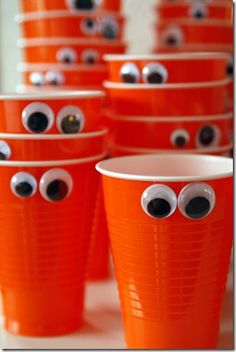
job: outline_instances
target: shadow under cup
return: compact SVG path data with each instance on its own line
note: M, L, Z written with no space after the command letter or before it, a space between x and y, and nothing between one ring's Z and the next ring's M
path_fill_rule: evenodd
M219 331L220 312L224 293L232 245L233 223L232 201L233 193L233 163L232 159L211 156L195 155L147 155L112 159L98 164L97 169L103 176L103 181L105 204L116 274L118 282L128 348L157 349L199 349L216 348Z

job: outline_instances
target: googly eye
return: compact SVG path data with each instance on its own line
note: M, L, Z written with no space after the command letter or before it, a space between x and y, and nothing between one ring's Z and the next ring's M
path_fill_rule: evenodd
M201 219L209 215L212 211L215 205L215 195L214 191L210 185L203 183L193 183L195 184L190 184L185 187L180 193L178 201L178 205L179 209L184 216L190 219Z
M99 53L97 51L93 50L92 50L88 49L90 50L85 50L81 55L81 59L83 63L88 64L96 64L99 58Z
M131 63L125 63L121 68L120 74L121 78L124 83L138 83L140 80L140 73L138 68L135 64Z
M190 139L189 133L185 130L183 129L179 129L175 131L174 131L171 136L171 141L172 145L176 147L181 148L185 147L188 143Z
M95 19L91 18L84 18L86 19L82 20L81 25L81 29L84 34L95 34L97 31L97 23Z
M148 216L158 219L163 219L168 217L173 214L177 207L177 199L176 195L172 189L164 185L153 185L145 190L142 196L141 200L141 204L143 209Z
M31 72L29 79L31 84L35 86L43 86L45 83L45 79L43 74L41 73L33 72L32 74Z
M10 159L11 154L11 150L9 146L6 142L2 141L0 141L0 160L6 160Z
M63 48L59 49L56 56L57 56L57 60L61 63L68 64L75 63L77 60L77 55L76 51L70 48Z
M202 4L197 4L190 7L189 12L190 16L196 19L203 19L207 17L208 15L208 11L207 7Z
M37 182L35 178L30 174L25 172L20 172L18 173L12 177L10 185L13 194L20 198L29 198L33 196L36 193L37 189Z
M78 107L74 106L67 106L60 110L58 114L57 119L57 126L60 131L65 134L77 134L81 132L83 130L85 122L84 114L83 113Z
M183 32L180 28L176 27L172 27L168 29L163 33L163 44L169 47L176 46L178 46L182 44L184 40L184 37Z
M64 81L65 83L65 78L63 74L61 72L55 71L48 71L45 76L47 83L54 86L63 85Z
M221 134L220 130L216 126L212 125L207 125L203 127L202 127L199 132L197 136L197 141L196 143L198 147L207 147L218 146L220 142Z
M70 194L72 190L73 186L73 181L71 175L66 171L62 169L53 169L48 171L41 177L40 184L39 186L41 195L44 199L50 202L58 202L62 201L67 198Z
M144 67L143 70L143 79L145 83L152 84L159 84L164 83L167 81L168 77L168 73L166 69L163 65L156 63L150 63Z
M227 76L232 77L233 77L234 71L234 63L233 58L230 58L230 59L227 65Z
M32 133L44 133L51 129L52 126L54 122L54 114L50 107L47 104L38 102L40 103L32 103L30 104L23 110L22 115L22 123L26 130Z
M107 39L115 39L118 37L119 29L118 23L115 20L111 19L106 19L102 21L101 30L102 36Z
M70 9L75 10L92 10L94 9L100 4L101 0L66 0L67 5Z

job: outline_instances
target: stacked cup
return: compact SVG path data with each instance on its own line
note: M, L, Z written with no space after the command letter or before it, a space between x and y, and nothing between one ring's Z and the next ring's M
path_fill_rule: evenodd
M113 156L133 154L168 153L174 152L179 153L198 153L222 155L229 155L232 148L233 120L228 91L228 87L231 83L230 79L226 77L226 69L229 55L224 53L177 53L175 54L165 54L141 56L117 55L107 55L105 59L109 62L110 80L104 84L108 91L110 103L110 118L112 122L112 129L113 141L111 147L111 152Z
M25 63L20 63L18 69L23 74L25 86L17 87L21 91L27 88L41 87L54 88L59 87L75 89L79 88L84 89L101 89L102 83L107 77L107 68L103 60L104 53L125 53L126 47L122 39L123 37L125 18L120 14L121 8L121 0L116 0L112 1L106 0L62 0L58 1L52 0L21 0L22 14L19 14L16 19L20 26L23 35L23 39L19 40L18 45L23 51Z
M0 159L2 193L0 203L1 215L0 258L0 284L3 303L4 327L11 333L29 336L54 336L76 331L81 325L83 321L84 290L95 209L100 180L95 171L95 163L106 156L105 139L107 131L100 126L99 120L104 93L100 91L83 91L79 92L37 93L29 95L0 96Z

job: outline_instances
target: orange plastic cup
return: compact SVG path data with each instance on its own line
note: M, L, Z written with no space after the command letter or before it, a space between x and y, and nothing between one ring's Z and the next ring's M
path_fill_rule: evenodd
M155 46L152 52L158 54L175 53L204 52L219 52L232 53L232 44L228 45L217 44L193 43L187 43L189 44L184 44L180 46L174 46L176 47L168 46L170 47L160 44L156 46Z
M54 160L75 159L79 158L90 157L104 153L106 150L106 145L105 143L108 130L104 129L95 132L70 135L42 135L20 134L0 134L0 160L18 160L31 161Z
M118 12L121 11L121 0L88 0L84 1L68 0L21 0L21 6L23 12L39 12L51 10L62 10L79 11L84 10L82 11L103 10L114 11Z
M95 87L95 90L98 86L102 90L102 85L104 81L108 78L107 68L105 64L99 65L95 65L91 66L82 64L82 65L41 64L19 64L17 70L23 74L23 84L30 85L39 88L53 88L53 90L56 88L64 89L65 87L72 90L76 88L82 90Z
M179 47L183 46L187 44L200 44L229 45L233 45L233 25L229 21L209 20L206 19L201 21L188 19L186 20L177 19L172 21L166 20L167 21L162 21L157 25L156 30L160 39L160 45L167 47Z
M173 155L151 155L126 157L107 160L97 165L97 169L103 176L104 197L113 255L120 296L127 345L129 349L216 349L219 330L220 314L230 259L233 234L233 159L199 155Z
M90 40L89 43L86 39L66 38L38 38L40 39L22 40L18 40L18 47L22 49L25 61L28 63L59 63L68 65L75 64L88 64L89 67L95 64L100 64L104 63L103 59L103 55L108 53L113 54L122 54L125 52L127 45L120 41Z
M0 255L0 285L3 302L3 327L11 333L28 336L41 337L61 335L75 331L80 327L83 321L84 290L85 278L91 235L91 226L94 214L92 205L96 200L99 178L94 169L96 161L103 159L104 154L96 157L61 161L29 162L7 161L1 163L1 177L2 193L0 203L1 213L5 215L1 218Z
M230 55L225 53L212 53L206 52L202 53L196 52L198 53L188 53L153 55L106 55L104 59L108 62L109 72L109 81L114 82L127 83L131 84L140 83L152 84L165 83L174 83L195 82L212 81L221 80L225 78Z
M172 2L164 3L159 3L156 9L157 15L163 20L181 18L185 19L188 18L192 18L200 21L206 19L232 20L233 10L232 3L223 1L218 1L206 3L196 2L185 2L182 0L181 3L176 1Z
M230 84L230 79L208 82L173 84L126 84L110 82L105 82L104 86L107 90L111 110L115 115L148 116L195 116L220 114L229 112L229 98L227 90Z
M227 113L229 114L214 116L188 117L175 117L171 118L167 117L133 117L111 116L113 123L113 137L115 144L138 148L169 149L177 150L181 151L191 149L200 149L203 151L204 149L222 146L233 142L233 113Z
M23 37L27 39L32 38L59 38L63 37L76 38L85 38L89 39L93 38L106 39L107 41L120 40L122 39L124 31L124 26L125 18L116 13L106 12L93 12L88 14L82 11L80 12L73 13L66 10L62 11L52 11L38 12L16 15L16 21L20 26Z
M53 92L45 91L31 94L5 95L0 95L0 129L1 133L7 133L24 134L28 133L35 134L76 134L86 132L91 132L97 130L101 122L104 95L103 91L67 91Z

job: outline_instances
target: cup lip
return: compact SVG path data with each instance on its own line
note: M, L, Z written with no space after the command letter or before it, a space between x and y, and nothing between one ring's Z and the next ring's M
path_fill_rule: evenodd
M192 82L180 83L148 84L139 84L131 84L106 81L103 84L104 87L109 89L136 90L152 90L167 89L194 88L201 88L212 87L228 85L233 80L230 78L226 78L226 79L214 81Z
M64 72L76 71L89 72L99 71L103 72L107 72L107 65L105 64L96 64L92 65L80 64L69 64L71 65L52 63L53 64L44 63L46 64L38 63L18 63L17 67L17 71L20 72L25 72L40 71L38 72L44 71L48 71L48 70Z
M128 44L121 40L106 41L108 40L102 39L100 40L91 38L88 43L88 39L86 38L60 37L61 38L53 37L54 38L48 37L43 37L39 38L21 38L17 40L17 47L22 48L24 48L34 46L38 46L45 45L43 46L64 45L77 45L81 44L86 45L89 47L95 45L99 47L105 46L114 47L123 45L122 46L126 47L127 45Z
M96 165L96 170L103 175L113 178L133 181L160 182L188 182L213 180L231 177L233 174L233 159L229 158L198 154L200 155L188 154L167 154L159 155L151 155L129 156L110 159L101 162ZM207 163L222 163L221 171L218 170L207 175L196 176L192 175L172 176L167 175L165 176L151 175L147 173L140 175L140 172L130 171L124 172L120 171L116 171L120 164L125 165L125 167L135 164L134 167L138 165L143 169L146 161L153 165L154 164L162 161L172 163L177 161L180 167L182 159L185 163L199 162L203 163L203 159Z
M164 25L168 25L168 27L181 25L186 26L192 26L205 27L203 26L209 27L213 26L222 27L227 27L232 28L232 24L230 21L217 19L209 19L207 18L200 21L198 19L186 18L175 18L173 22L173 20L162 20L157 24L157 28L160 26Z
M64 10L49 10L33 12L24 13L20 13L15 16L15 22L19 24L24 22L36 20L41 19L47 19L64 18L68 17L69 18L74 17L72 18L80 17L78 18L91 17L95 17L96 18L100 16L104 16L124 19L124 16L120 15L121 14L114 11L99 11L95 10L89 11L86 10L82 11L70 11L67 9Z
M113 120L123 121L136 122L167 122L165 123L174 122L180 122L180 121L184 123L186 122L190 122L195 121L193 122L210 121L233 120L233 112L231 112L223 114L205 115L199 116L172 116L174 117L164 116L133 116L117 115L113 113L109 112L108 117Z
M46 167L65 166L72 165L89 163L95 161L97 161L103 159L107 156L107 152L103 152L103 153L84 158L72 159L62 160L58 160L38 161L0 161L0 167Z
M0 133L0 139L7 140L72 140L76 139L78 140L91 139L95 139L95 138L104 136L108 134L108 129L106 128L104 129L92 132L83 133L77 134L22 134L16 133L18 134L4 133Z
M88 90L64 90L66 91L60 90L47 90L49 91L42 90L44 91L33 92L21 94L1 93L0 96L0 101L13 101L11 100L20 101L30 101L34 100L38 101L45 100L54 100L75 99L86 99L105 97L105 92L101 90L102 91L96 90L92 91Z
M103 56L104 60L108 62L115 62L119 61L124 62L131 60L139 61L148 60L159 60L157 61L166 60L171 60L175 61L182 60L200 60L211 59L209 60L216 59L228 59L230 56L230 54L222 52L183 52L185 53L182 52L178 53L171 53L139 55L139 54L134 55L130 54L120 55L122 54L107 54Z
M86 85L81 86L77 85L73 86L65 85L61 85L63 86L53 87L46 87L48 92L53 92L53 93L57 92L61 92L82 91L86 91L88 90L92 92L97 91L102 88L98 85L90 86L84 86ZM45 87L37 87L30 85L28 85L20 84L16 86L16 93L20 95L27 94L31 95L38 92L44 92L45 94ZM105 97L106 95L105 91L101 91L105 94L101 97ZM90 99L92 98L94 97L90 97ZM47 98L43 99L46 100L46 99Z

